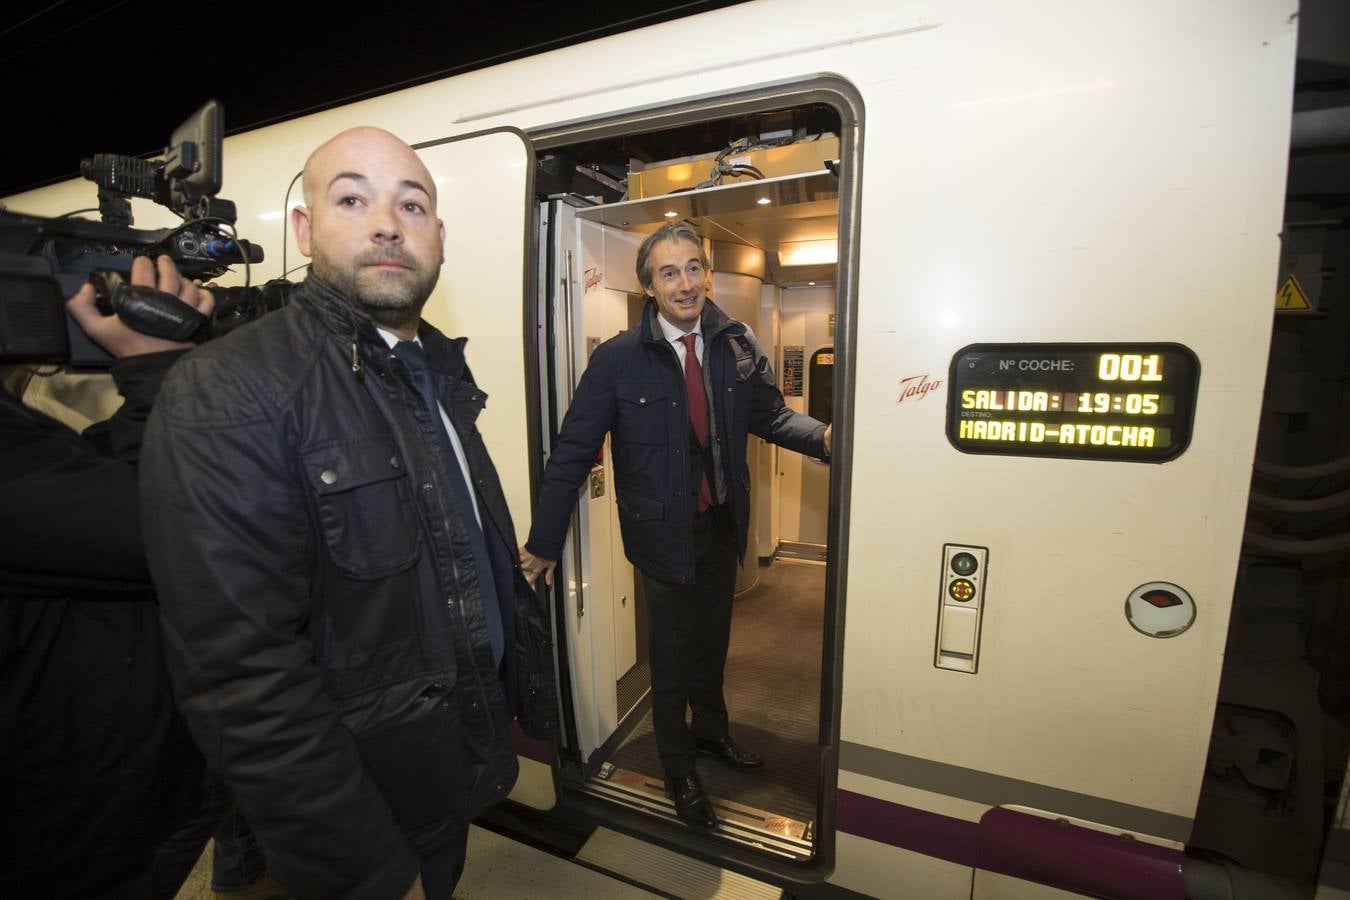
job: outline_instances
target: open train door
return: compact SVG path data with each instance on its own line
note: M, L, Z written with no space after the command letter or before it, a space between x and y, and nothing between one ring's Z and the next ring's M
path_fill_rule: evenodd
M475 379L489 399L477 423L498 471L518 535L528 532L532 504L527 424L526 263L533 244L528 238L533 151L527 136L515 129L501 129L416 147L432 176L438 193L438 212L445 227L445 262L438 283L423 311L423 318L450 336L467 336L466 356Z
M624 717L647 690L646 666L638 664L638 641L646 634L637 624L638 599L633 567L625 559L620 542L612 463L607 439L580 491L554 581L558 608L555 626L559 656L568 668L558 687L572 713L563 742L567 757L592 774ZM609 264L631 271L637 241L630 241L623 255L606 246L597 226L579 220L576 211L589 205L576 197L543 201L538 207L539 271L539 323L540 394L547 406L540 424L540 440L549 447L571 402L572 394L593 350L604 340L628 328L628 297L623 291L607 289L603 273Z

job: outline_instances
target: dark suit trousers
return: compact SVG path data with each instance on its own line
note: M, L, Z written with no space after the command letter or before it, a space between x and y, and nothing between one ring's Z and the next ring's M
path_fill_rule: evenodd
M452 900L454 889L465 867L469 826L465 825L463 829L454 834L450 843L421 860L421 875L425 894L428 900Z
M729 517L724 508L714 508L694 517L694 537L696 570L694 584L679 584L643 576L648 613L653 727L661 759L668 777L684 777L694 770L694 737L717 740L727 735L728 719L723 693L723 673L728 650L737 557ZM686 727L686 706L692 710L692 727Z

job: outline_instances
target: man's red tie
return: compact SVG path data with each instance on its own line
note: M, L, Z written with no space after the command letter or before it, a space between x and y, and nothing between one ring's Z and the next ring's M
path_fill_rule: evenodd
M701 448L706 447L708 439L708 406L702 373L702 368L695 349L695 345L698 335L693 332L680 337L686 348L684 367L690 422ZM702 471L696 511L702 513L713 505L712 497L705 466Z

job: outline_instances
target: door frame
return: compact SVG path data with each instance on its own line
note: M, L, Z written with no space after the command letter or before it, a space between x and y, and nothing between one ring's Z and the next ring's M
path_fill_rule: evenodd
M853 431L855 383L864 106L859 89L839 76L815 75L800 80L777 83L531 130L528 134L536 153L604 138L645 133L720 118L819 103L833 108L840 117L838 264L835 288L835 334L834 435L831 468L822 656L820 710L820 771L814 853L809 864L787 863L733 844L709 842L698 836L657 826L649 817L595 799L558 779L559 798L589 817L616 824L652 842L707 861L780 880L821 882L835 865L835 794L837 790L848 544L852 472L851 439ZM525 296L534 309L526 311L527 346L537 337L550 342L540 350L547 353L556 336L542 334L537 312L542 307L541 294L545 281ZM529 398L530 441L541 441L542 415L537 394ZM536 258L526 271L540 279L557 277L547 260ZM554 594L556 659L567 658L558 643L556 617L566 604L560 603L555 579ZM531 468L532 488L537 496L543 451L531 454L541 465ZM531 361L533 384L540 384L540 361L537 356ZM571 680L559 671L559 693Z

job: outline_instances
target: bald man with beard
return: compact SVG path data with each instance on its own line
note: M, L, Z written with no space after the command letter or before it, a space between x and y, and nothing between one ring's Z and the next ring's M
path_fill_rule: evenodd
M465 338L449 339L419 317L443 264L444 228L436 213L436 184L414 151L388 131L360 127L343 132L314 151L303 169L304 205L291 211L297 245L311 260L310 273L285 307L189 354L170 373L148 427L142 465L142 511L151 568L160 595L168 661L180 707L209 764L226 782L255 833L272 876L297 897L449 897L462 869L469 821L508 794L518 770L507 727L514 715L530 736L550 737L555 697L546 614L519 570L514 530L496 472L474 422L487 401L465 364Z

